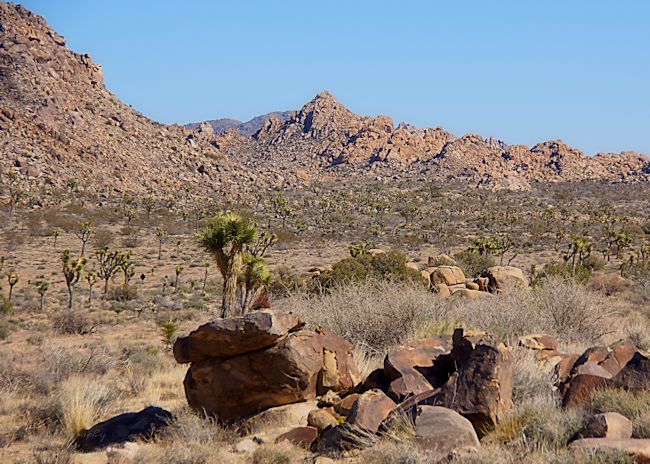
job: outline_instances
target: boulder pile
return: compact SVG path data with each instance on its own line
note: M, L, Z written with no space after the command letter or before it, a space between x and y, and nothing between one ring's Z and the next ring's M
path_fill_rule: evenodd
M222 423L250 424L258 418L291 406L306 405L295 422L276 437L276 441L286 440L322 452L335 451L363 446L354 436L380 434L396 420L405 415L410 416L416 428L417 440L421 447L444 452L479 447L478 437L500 420L512 406L512 361L504 344L488 334L465 336L462 329L457 329L452 336L430 338L413 342L388 353L383 367L373 372L362 382L352 357L351 343L323 329L308 330L294 314L268 309L206 324L175 342L174 353L177 362L192 363L184 382L188 403L193 409L212 416Z
M519 288L525 288L529 286L528 280L521 269L511 266L493 266L489 268L479 276L473 279L466 277L461 268L455 265L444 265L430 266L420 272L432 290L443 298L453 295L469 298L485 297L495 293L507 293ZM435 260L429 258L430 263Z

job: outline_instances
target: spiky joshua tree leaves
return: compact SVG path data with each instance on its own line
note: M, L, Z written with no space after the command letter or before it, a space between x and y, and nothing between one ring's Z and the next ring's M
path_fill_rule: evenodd
M199 244L213 256L220 272L224 279L222 308L221 313L222 317L228 317L242 313L243 309L237 300L238 279L242 267L244 250L245 246L255 243L259 235L257 227L253 222L235 213L227 212L214 215L208 222L204 230L199 237Z
M64 250L62 257L62 268L66 283L69 295L69 299L68 306L70 310L72 310L73 304L73 296L74 288L83 274L86 263L86 259L82 257L75 260L71 256L70 250Z

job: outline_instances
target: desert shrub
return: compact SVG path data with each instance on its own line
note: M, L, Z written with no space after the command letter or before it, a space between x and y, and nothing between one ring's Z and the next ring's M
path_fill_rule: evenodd
M567 280L570 279L580 283L585 283L589 280L591 272L590 269L579 263L575 265L575 272L573 272L570 263L563 263L555 262L546 264L541 272L533 274L533 285L537 285L547 278L559 278Z
M47 346L43 348L43 352L47 354L47 369L41 369L36 371L29 380L29 383L33 389L42 394L48 394L66 379L72 376L79 375L105 375L115 364L113 356L105 350L97 349L92 349L88 351L73 350L64 348L50 349Z
M454 255L454 258L458 266L462 269L464 274L468 277L475 277L479 275L488 268L495 265L494 257L490 255L483 255L468 251L463 251Z
M394 345L401 343L411 336L424 324L430 321L446 319L442 300L416 285L408 283L386 282L367 280L344 286L338 286L324 294L313 294L303 293L295 294L282 301L279 305L298 314L312 326L322 325L357 344L361 344L373 350L382 351Z
M114 240L114 235L109 231L104 229L96 230L92 238L92 242L96 249L108 248L112 244Z
M120 302L131 301L137 298L138 293L136 285L119 285L114 287L109 288L108 299L111 300Z
M281 266L272 272L272 280L267 288L274 296L281 297L285 297L292 293L300 291L304 286L300 279L291 268L285 266Z
M53 437L44 437L45 444L41 446L34 446L32 452L33 464L69 464L73 463L73 451L72 446L68 443L62 444L57 444L57 440Z
M94 328L94 324L83 312L79 311L62 310L50 315L50 319L54 332L58 334L76 334L81 335L90 333Z
M592 275L589 281L588 286L589 290L598 291L606 295L614 295L620 293L627 288L628 282L620 277L618 274L610 273L599 273Z
M650 261L643 262L641 261L635 261L631 262L627 261L621 265L621 274L625 277L634 280L646 281L650 281Z
M365 253L354 257L350 257L334 263L331 270L317 277L312 283L311 288L317 291L324 289L328 290L340 285L370 279L381 281L408 282L424 282L419 272L406 267L406 257L400 252L392 252L373 255Z
M618 412L632 421L634 426L633 435L636 438L650 438L650 392L646 391L635 393L619 389L604 389L596 391L592 394L590 407L593 413Z

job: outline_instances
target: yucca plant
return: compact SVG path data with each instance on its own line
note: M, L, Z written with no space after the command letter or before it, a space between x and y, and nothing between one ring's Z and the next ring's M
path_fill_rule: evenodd
M206 250L211 253L224 280L223 289L223 297L221 313L222 317L228 317L241 314L243 309L237 302L237 295L238 279L243 261L244 246L255 242L258 237L258 230L254 223L238 214L230 212L215 214L208 222L204 230L199 237L199 244Z
M73 293L75 285L77 284L84 271L86 263L86 259L82 257L75 260L72 258L70 250L64 250L62 257L62 268L66 283L69 295L69 299L68 306L70 310L72 310L73 304Z

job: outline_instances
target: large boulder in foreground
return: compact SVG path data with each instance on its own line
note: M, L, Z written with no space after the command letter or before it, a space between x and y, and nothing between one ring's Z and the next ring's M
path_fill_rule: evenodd
M512 266L494 266L487 269L481 276L488 279L487 290L493 293L506 293L520 287L528 287L529 283L522 270Z
M461 268L457 266L437 266L426 269L430 275L430 281L432 285L443 284L450 286L462 284L465 285L465 276Z
M578 435L581 438L599 438L622 439L627 439L632 437L633 429L633 423L626 417L616 412L606 412L608 413L597 414L588 418Z
M153 438L155 434L170 424L174 416L168 411L158 407L150 406L139 412L131 412L122 414L97 424L90 428L79 433L75 440L76 447L82 451L89 452L109 446L137 440L145 440Z
M192 363L184 382L185 392L189 405L196 410L214 417L223 423L231 423L275 406L311 400L329 391L344 393L360 382L360 376L352 358L352 346L348 341L325 330L295 330L303 324L295 318L274 312L267 327L273 327L273 321L278 321L277 327L282 326L285 334L277 338L275 344L234 356L226 356L217 350L212 350L210 357ZM241 328L243 334L248 326L238 317L236 322L225 320L223 325ZM231 343L217 344L212 346L223 346L227 355L233 352ZM267 310L262 317L269 318ZM252 314L248 316L259 321ZM247 346L254 346L252 340Z
M261 310L234 317L217 320L201 326L186 337L179 337L174 345L174 355L177 362L182 363L198 362L209 358L226 358L258 350L272 346L281 338L294 331L299 330L304 324L299 318L291 313L277 310Z

